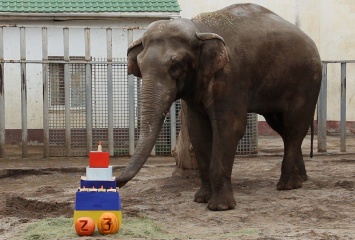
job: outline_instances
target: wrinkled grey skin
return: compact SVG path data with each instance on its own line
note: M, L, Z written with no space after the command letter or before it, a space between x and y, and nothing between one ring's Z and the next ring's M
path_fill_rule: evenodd
M237 144L244 133L247 122L247 112L254 112L263 115L270 126L281 135L284 142L284 155L277 189L284 190L300 188L307 176L301 149L302 142L312 122L321 82L321 62L315 43L302 31L265 8L252 4L241 4L231 6L215 12L202 14L191 20L179 19L153 22L148 28L143 37L132 44L128 50L128 73L143 78L142 92L141 133L135 152L128 166L117 179L118 186L122 187L137 174L147 159L154 145L167 112L174 101L181 98L186 101L188 109L187 113L188 129L198 163L201 180L201 187L195 195L194 200L200 203L207 203L210 210L225 210L234 208L236 204L232 191L231 176Z

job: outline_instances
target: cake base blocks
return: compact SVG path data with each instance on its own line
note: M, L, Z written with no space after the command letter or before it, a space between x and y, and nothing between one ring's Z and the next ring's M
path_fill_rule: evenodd
M80 180L80 187L79 187L75 197L74 216L74 222L81 217L89 217L93 219L97 228L100 216L104 213L109 212L113 213L117 217L119 228L122 223L122 218L120 194L117 189L115 177L112 177L112 166L109 166L108 153L102 152L95 152L94 154L90 153L89 157L95 159L90 159L90 164L86 169L86 176L82 176ZM104 159L100 163L100 155Z

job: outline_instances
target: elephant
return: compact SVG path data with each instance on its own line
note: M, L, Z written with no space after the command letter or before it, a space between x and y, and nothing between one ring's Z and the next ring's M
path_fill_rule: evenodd
M214 12L202 13L191 19L178 18L171 20L158 20L149 25L142 37L130 44L127 51L128 65L128 73L142 79L141 99L141 130L134 154L126 167L116 180L117 186L122 187L136 175L143 166L150 154L172 102L181 99L187 103L187 124L191 143L197 159L201 185L193 200L198 203L207 203L208 209L221 211L235 208L236 204L232 189L231 176L238 142L245 132L247 121L247 113L251 112L261 114L273 130L280 135L284 143L284 153L281 166L281 175L277 185L277 190L288 190L300 188L303 181L308 180L301 148L302 142L314 120L315 109L321 84L322 72L320 56L313 40L297 27L264 7L254 4L235 4Z

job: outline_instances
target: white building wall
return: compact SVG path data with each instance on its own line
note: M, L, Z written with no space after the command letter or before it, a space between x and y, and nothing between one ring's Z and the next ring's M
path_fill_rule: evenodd
M321 53L322 59L327 60L342 60L355 59L355 43L354 39L355 35L355 28L353 27L355 22L355 1L349 0L341 0L337 1L333 0L324 0L320 6L321 12L321 23L319 32L320 38L320 42L319 46ZM333 120L338 120L340 117L340 64L328 64L328 104L327 108L328 112L328 119ZM347 120L351 121L355 121L355 111L351 111L355 108L355 63L347 65L347 116Z
M15 128L13 127L21 128L21 97L20 64L5 64L4 74L5 104L5 128ZM19 49L20 41L20 32L18 28L4 28L3 32L4 38L3 42L4 46L4 59L20 59L20 47Z
M144 28L147 27L152 20L146 19L129 19L131 20L111 21L89 21L41 22L40 26L36 27L37 22L16 22L17 26L26 26L26 60L42 60L42 26L48 27L48 56L64 56L63 31L63 27L69 27L69 56L85 56L85 41L84 28L88 27L91 28L90 34L91 56L97 58L106 58L107 52L106 28L112 27L112 54L113 58L125 58L128 44L127 31L126 27L138 27L143 28L134 30L134 39L139 38L144 32ZM5 112L6 116L5 129L21 129L21 87L20 64L6 63L4 71L5 83ZM28 103L27 112L28 118L27 125L28 129L43 129L43 101L42 68L41 64L27 64L26 81L27 79L27 98ZM4 27L4 60L20 60L20 27ZM15 24L15 22L0 22L8 25Z

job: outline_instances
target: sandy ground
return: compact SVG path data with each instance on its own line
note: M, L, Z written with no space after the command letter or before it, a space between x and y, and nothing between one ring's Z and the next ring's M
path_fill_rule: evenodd
M234 165L232 182L237 205L235 209L223 212L214 212L207 209L206 204L199 204L192 201L194 193L199 189L199 180L195 178L181 178L172 174L175 169L175 160L170 157L151 157L137 176L120 191L124 217L145 217L155 221L171 239L313 239L355 239L355 137L348 138L348 154L339 154L338 137L329 137L329 153L316 153L313 159L309 159L309 139L305 139L304 150L306 166L310 178L301 189L286 191L277 191L276 186L280 173L282 154L282 143L278 137L259 137L259 156L237 156ZM22 159L14 155L0 160L0 239L11 239L29 224L44 218L61 216L72 217L75 194L81 175L85 175L85 168L88 163L87 158L57 158L43 159L37 156ZM129 160L128 158L111 158L111 164L114 168L114 175L118 175Z

